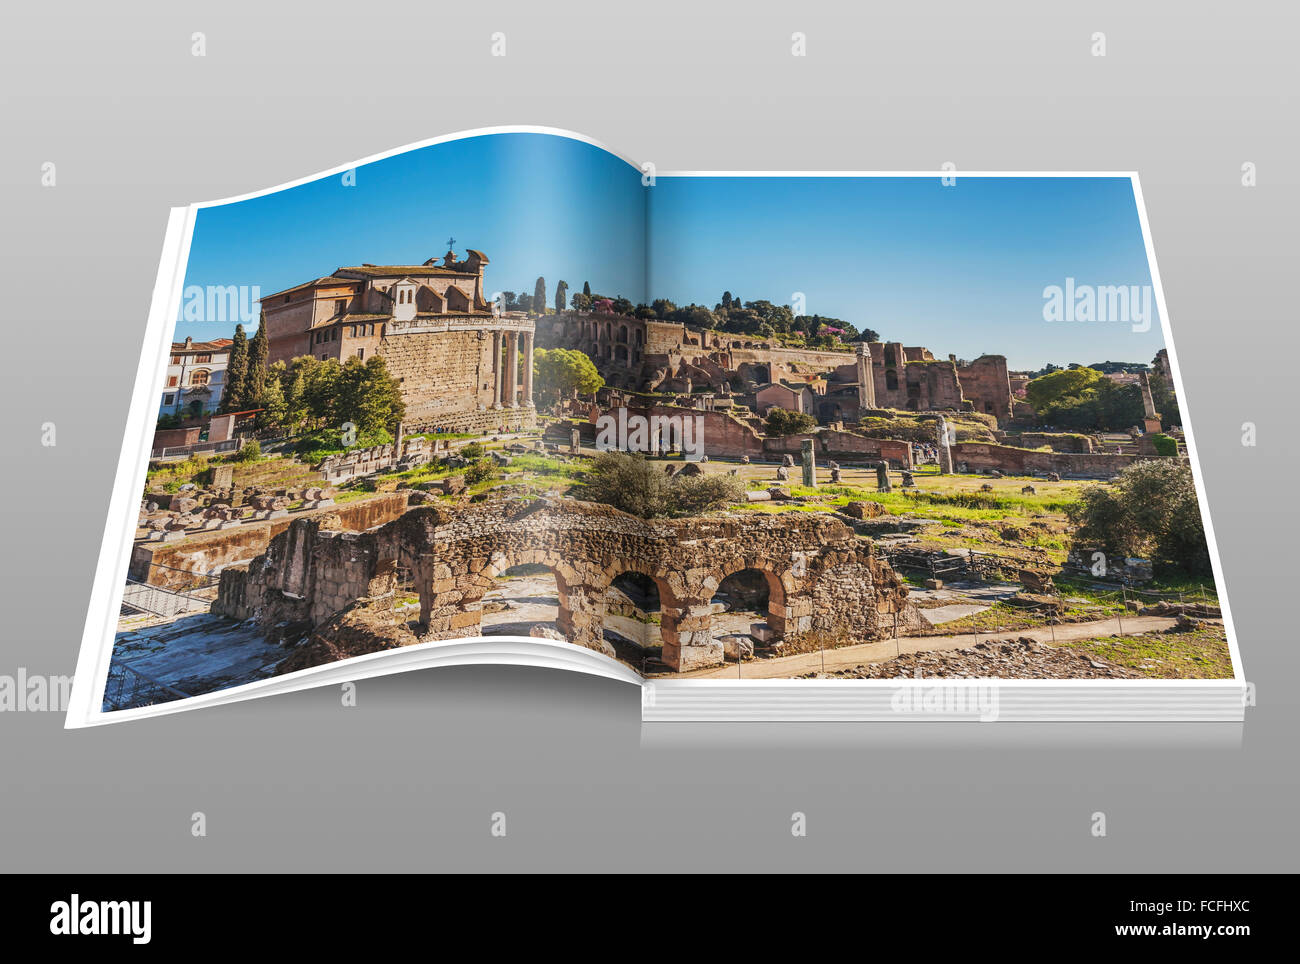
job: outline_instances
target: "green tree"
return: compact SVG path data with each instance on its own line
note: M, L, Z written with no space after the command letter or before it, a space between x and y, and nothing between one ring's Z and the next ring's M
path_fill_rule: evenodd
M1045 424L1081 431L1123 431L1142 422L1144 410L1140 389L1137 385L1122 385L1104 376L1079 395L1058 398L1037 413Z
M1026 387L1026 398L1036 412L1042 412L1046 407L1059 399L1070 397L1080 397L1103 377L1101 373L1093 369L1081 367L1055 371L1029 381Z
M246 334L242 325L237 323L233 341L230 347L225 377L226 383L219 408L222 413L243 410L243 405L248 368L249 352Z
M315 427L340 424L344 419L337 417L336 399L338 392L341 368L336 361L321 361L309 355L294 359L295 366L300 368L305 380L303 397L307 407L308 419Z
M342 366L338 377L336 417L338 423L351 422L356 425L359 437L373 437L394 430L404 416L405 410L399 383L388 374L383 357L373 356L364 362L354 355ZM337 363L330 361L325 364L338 368Z
M586 475L582 498L604 504L643 518L675 517L699 514L726 506L743 498L744 488L738 478L724 475L704 475L689 477L669 477L658 464L647 460L644 456L620 452L603 452L596 457Z
M263 389L259 406L262 410L257 417L257 423L260 428L281 427L285 425L288 408L286 399L282 387L282 382L277 373L268 373Z
M775 437L780 437L810 432L817 424L816 418L808 413L788 411L774 406L769 411L765 421L767 435Z
M537 314L544 314L546 310L546 285L544 277L538 277L535 285L533 298L531 307L533 312Z
M574 394L592 394L604 386L604 380L589 357L581 351L564 349L538 349L533 352L534 378L534 389L555 399Z
M1075 545L1085 549L1100 547L1109 558L1120 559L1127 557L1149 558L1158 570L1204 576L1211 574L1210 558L1192 472L1187 462L1175 459L1157 459L1139 462L1122 471L1110 485L1090 486L1084 490L1079 501L1067 509L1067 515L1078 528L1075 534Z
M1162 426L1165 430L1182 425L1182 420L1178 401L1171 380L1159 375L1151 375L1149 379L1153 402L1156 410L1160 415Z
M306 397L306 382L302 368L296 365L287 369L281 377L282 391L286 404L284 424L291 431L297 431L304 425L310 415Z
M592 291L589 282L584 282L583 289L583 294L590 299L592 295Z
M566 281L562 280L557 283L555 298L555 308L557 313L564 312L567 307L567 296L568 286Z
M250 343L247 373L243 400L251 407L260 407L264 404L263 394L266 383L269 347L265 315L263 310L258 329Z

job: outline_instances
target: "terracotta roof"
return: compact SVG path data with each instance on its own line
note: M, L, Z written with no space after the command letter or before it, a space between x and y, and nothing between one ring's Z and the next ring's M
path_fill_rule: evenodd
M425 265L395 265L389 266L364 265L360 266L341 267L334 273L337 275L343 272L355 273L368 277L409 276L462 276L477 277L477 272Z
M261 298L264 304L268 303L271 299L309 288L329 285L334 286L343 286L356 281L358 279L346 279L329 276L325 276L265 295Z
M205 342L192 342L188 345L184 342L172 342L172 353L191 352L210 352L222 350L233 344L233 339L223 338Z

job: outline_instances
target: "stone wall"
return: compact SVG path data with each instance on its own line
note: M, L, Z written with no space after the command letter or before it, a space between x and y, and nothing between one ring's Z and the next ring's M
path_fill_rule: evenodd
M405 422L416 432L441 426L458 431L459 417L477 412L492 405L492 389L495 382L491 351L494 342L489 332L472 330L402 334L385 338L381 343L380 351L390 374L401 382L406 409Z
M980 442L962 442L951 445L952 457L955 467L965 463L970 472L995 470L1014 475L1043 475L1055 473L1065 478L1086 478L1109 479L1135 463L1142 460L1142 456L1099 453L1072 453L1036 451Z
M394 492L347 504L298 513L278 519L243 523L237 527L196 534L178 542L139 542L133 549L128 576L135 580L165 587L177 587L192 584L194 576L208 575L231 564L247 561L266 551L271 542L297 520L318 519L328 516L335 520L330 525L341 530L362 531L390 521L400 516L406 509L408 492Z
M405 423L408 431L423 432L438 429L460 432L500 431L534 427L536 414L523 397L518 407L503 406L494 410L497 373L493 357L493 318L476 319L476 327L460 328L449 326L447 330L391 332L381 342L379 350L391 375L399 380L406 408ZM529 328L511 324L508 330L532 337ZM517 382L522 387L524 380L521 374Z
M391 573L399 566L410 568L419 597L423 640L480 635L482 599L504 571L522 564L541 564L554 571L559 598L558 628L570 642L612 654L602 635L607 591L616 578L631 571L649 578L659 591L663 661L678 672L721 664L724 646L712 628L713 596L727 575L754 569L768 588L767 622L778 639L819 633L833 646L866 641L891 632L896 612L908 626L923 623L899 577L848 526L826 515L807 513L761 514L726 513L690 519L648 522L605 506L569 500L494 500L465 507L421 506L377 529L353 536L328 530L315 520L298 520L249 565L223 571L215 611L236 619L256 618L270 634L288 622L315 629L358 599L372 600L391 589Z
M911 470L913 466L911 443L905 441L870 438L844 431L832 429L823 429L814 435L797 435L780 438L768 438L763 442L766 456L777 458L787 453L796 456L800 453L803 439L814 438L817 457L846 463L887 460L893 468Z
M1009 434L1001 440L1010 445L1021 448L1040 448L1045 446L1056 452L1077 453L1090 453L1094 451L1093 442L1088 436L1070 433L1023 432L1016 434Z
M957 375L965 399L971 402L974 411L995 416L1000 419L1009 419L1012 415L1012 396L1006 358L1000 355L984 355L965 366L958 366Z

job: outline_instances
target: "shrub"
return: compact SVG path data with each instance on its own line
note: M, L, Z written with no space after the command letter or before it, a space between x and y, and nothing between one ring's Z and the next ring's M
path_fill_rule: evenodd
M1178 452L1177 443L1176 439L1166 434L1159 433L1151 435L1151 440L1158 455L1164 457L1172 457L1177 456Z
M233 456L233 460L242 463L253 462L259 460L261 456L260 444L255 439L249 441L240 448L237 453Z
M1067 516L1079 527L1075 535L1076 543L1085 546L1100 546L1107 554L1116 557L1148 557L1158 569L1180 571L1193 575L1208 575L1211 571L1208 547L1191 469L1186 463L1170 460L1142 461L1126 469L1108 486L1093 486L1085 489L1079 502L1067 509Z
M787 411L783 409L774 407L769 412L766 419L766 431L769 436L779 437L799 434L811 431L817 424L816 418L808 413Z
M460 449L459 454L470 461L482 458L485 454L485 450L482 444L478 442L471 442Z
M489 458L480 458L471 463L465 470L464 477L467 485L475 485L490 480L496 476L496 464Z
M744 487L737 477L714 475L669 477L659 465L646 460L643 456L617 452L603 452L595 459L587 475L584 496L587 500L605 504L642 518L676 517L701 514L738 501L743 497Z

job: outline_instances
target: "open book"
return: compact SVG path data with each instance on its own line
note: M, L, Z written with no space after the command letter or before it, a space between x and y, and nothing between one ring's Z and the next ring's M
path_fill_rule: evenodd
M626 160L581 135L539 128L500 128L435 139L260 193L171 211L67 722L87 726L426 667L498 662L581 671L640 686L646 720L1096 719L1241 720L1248 699L1138 180L1134 174L896 173L664 173Z

